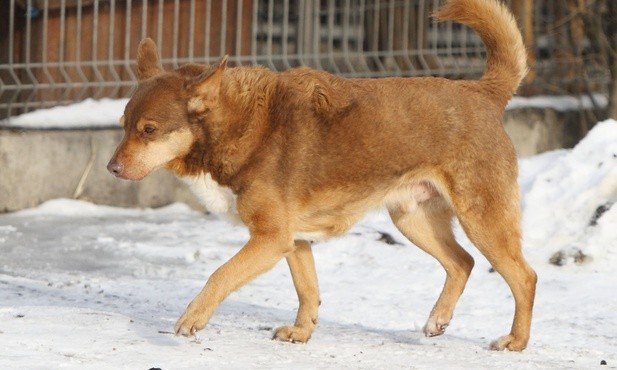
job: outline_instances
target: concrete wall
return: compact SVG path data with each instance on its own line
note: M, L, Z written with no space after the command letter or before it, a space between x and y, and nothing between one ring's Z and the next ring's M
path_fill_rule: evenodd
M106 171L106 164L122 137L122 131L118 129L100 130L28 130L24 131L0 129L0 212L12 211L35 206L47 200L57 198L72 198L91 157L95 157L92 168L84 183L83 192L78 198L91 201L95 203L131 207L157 207L176 201L187 202L197 207L197 203L186 187L171 174L161 170L152 174L140 182L133 182L117 179Z
M506 111L503 120L505 129L511 138L516 148L519 157L524 157L555 149L570 148L580 141L597 121L594 117L602 116L604 112L596 112L592 115L584 111L560 111L544 108L522 108Z
M185 186L172 175L163 170L153 173L140 182L133 182L117 179L107 172L106 165L122 136L121 129L93 130L16 130L0 129L0 212L13 211L34 206L53 198L72 198L91 158L94 158L93 166L84 183L83 191L77 198L101 204L130 207L157 207L176 201L186 202L197 208L201 207ZM565 147L572 147L586 132L583 115L578 112L558 112L548 109L527 108L507 111L504 120L505 127L512 138L520 156L526 156L549 150Z

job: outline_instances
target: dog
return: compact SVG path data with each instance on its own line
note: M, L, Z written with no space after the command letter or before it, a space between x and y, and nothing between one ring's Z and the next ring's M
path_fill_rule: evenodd
M138 87L127 104L120 122L125 134L107 167L110 172L121 179L140 180L158 168L165 168L186 181L210 211L224 214L248 227L251 237L239 252L212 274L201 292L190 303L175 325L175 334L189 336L204 328L220 303L229 294L286 258L300 303L295 323L275 329L274 338L283 341L308 342L316 325L320 301L311 243L344 233L368 211L385 206L396 226L411 242L438 260L447 273L445 284L423 330L426 336L443 335L474 265L474 259L455 241L451 221L456 217L469 238L510 286L516 306L511 332L490 344L490 349L522 351L528 343L537 276L521 252L520 210L516 152L500 121L505 107L527 72L526 53L516 22L506 7L496 0L449 0L433 15L439 20L452 20L469 26L480 35L488 50L485 72L479 80L450 80L436 77L365 79L348 79L303 67L278 73L259 66L228 68L226 56L217 66L190 64L164 72L154 41L145 38L137 48Z

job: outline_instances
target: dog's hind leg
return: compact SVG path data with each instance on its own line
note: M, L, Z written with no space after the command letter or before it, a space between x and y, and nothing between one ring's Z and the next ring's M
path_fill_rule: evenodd
M313 256L310 244L304 240L295 242L296 247L295 251L287 255L286 259L290 269L293 281L299 300L299 306L295 323L293 326L284 326L276 329L273 338L277 340L295 342L306 342L309 340L317 322L318 307L320 303L317 278L315 268Z
M521 351L526 347L530 333L530 329L537 277L535 272L524 259L521 248L520 221L518 190L516 182L507 186L494 186L498 182L484 179L485 183L493 188L482 188L482 180L475 184L473 194L473 204L469 204L469 199L453 198L459 220L468 237L489 261L493 267L505 280L511 289L515 302L515 312L512 326L509 334L498 339L491 344L491 349L496 350L508 349L515 351ZM496 197L494 193L495 188L501 189Z
M447 273L446 280L442 291L436 303L424 328L425 336L435 336L443 334L452 317L455 306L465 286L474 264L474 260L454 239L451 222L453 215L451 208L440 195L420 203L417 208L411 209L395 206L389 208L390 215L397 228L413 243L438 260Z

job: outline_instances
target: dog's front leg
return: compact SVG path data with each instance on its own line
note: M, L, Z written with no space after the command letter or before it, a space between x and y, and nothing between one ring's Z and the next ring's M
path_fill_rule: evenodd
M293 242L291 238L277 233L252 235L248 243L232 258L213 273L200 293L194 298L176 324L175 329L176 335L192 336L197 331L203 329L218 306L229 294L262 273L270 269L288 253L293 250Z
M284 341L297 342L305 343L309 340L316 325L317 319L318 307L320 303L317 278L311 247L308 241L295 241L296 248L294 252L289 254L286 258L291 272L293 281L299 300L299 306L295 325L285 326L276 329L273 339Z

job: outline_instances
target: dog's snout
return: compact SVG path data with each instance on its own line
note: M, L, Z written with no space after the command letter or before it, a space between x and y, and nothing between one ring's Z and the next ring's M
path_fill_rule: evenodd
M123 170L123 165L116 160L117 159L113 159L108 163L107 167L108 171L117 177L118 177L122 174Z

